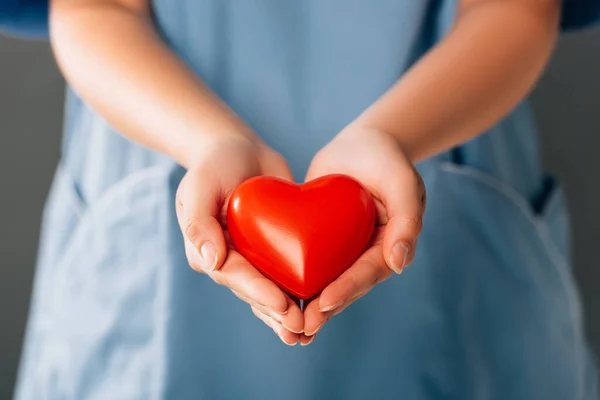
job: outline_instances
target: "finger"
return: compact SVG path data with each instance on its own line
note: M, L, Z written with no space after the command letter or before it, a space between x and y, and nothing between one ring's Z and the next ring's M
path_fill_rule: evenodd
M400 184L387 185L384 190L380 192L381 200L385 207L389 220L386 226L383 241L383 254L387 265L395 272L399 274L405 266L411 262L414 257L417 240L421 232L423 215L425 210L425 186L418 172L412 167L401 169L403 176L398 176L394 180Z
M298 334L302 333L303 327L303 316L301 312L297 306L294 307L290 305L290 307L285 315L278 314L267 308L257 304L253 306L258 310L272 318L283 326L284 328L292 333Z
M222 206L222 191L220 183L214 174L195 172L185 176L179 187L177 194L177 212L179 224L188 245L187 253L196 255L189 260L192 267L199 272L208 272L219 268L225 260L227 252L223 231L219 222L220 210Z
M266 324L271 327L284 343L291 346L295 346L299 339L298 335L287 330L279 323L272 318L258 310L257 308L251 307L254 314Z
M186 256L188 262L191 267L199 272L203 272L200 267L203 261L200 254L188 238L184 236L184 244ZM176 202L176 211L178 220L183 221L183 205L178 199Z
M281 315L286 314L290 309L290 304L287 297L281 289L274 283L265 277L237 252L230 249L227 259L221 269L207 273L214 281L231 289L253 302L263 306Z
M331 311L321 312L319 309L320 298L317 298L308 305L304 313L304 317L305 323L304 328L304 332L300 337L301 344L309 338L315 336L330 319L342 312L354 302L365 294L359 294L340 306Z
M316 335L324 325L330 318L334 315L333 312L322 312L319 310L320 296L314 300L310 303L309 303L304 312L304 336L310 337Z
M388 278L393 273L384 261L381 246L374 246L369 249L347 270L337 279L325 288L321 294L319 300L319 310L322 312L332 311L346 304L350 303L359 297L365 294L374 286Z
M301 334L304 326L304 317L299 307L288 297L288 311L284 314L277 313L272 310L257 303L235 291L232 290L235 295L260 311L264 314L267 315L283 325L283 327L293 333Z
M350 299L339 306L330 311L322 312L319 309L320 298L316 298L307 308L304 313L304 317L305 323L304 328L304 332L300 337L300 341L302 345L307 345L313 340L305 344L304 344L307 340L316 335L329 320L342 312L353 303L368 292L360 293Z

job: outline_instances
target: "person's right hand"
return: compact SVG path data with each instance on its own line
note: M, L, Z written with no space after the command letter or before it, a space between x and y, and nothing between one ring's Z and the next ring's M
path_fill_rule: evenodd
M176 199L178 221L184 237L186 255L190 265L197 272L205 273L217 283L228 287L236 296L250 304L255 315L273 329L285 344L293 345L297 343L304 324L303 315L297 304L274 283L265 277L235 250L228 235L226 224L226 213L228 202L234 189L243 181L251 177L262 175L273 176L292 181L292 175L284 158L259 140L227 137L218 139L203 147L190 165L178 188Z

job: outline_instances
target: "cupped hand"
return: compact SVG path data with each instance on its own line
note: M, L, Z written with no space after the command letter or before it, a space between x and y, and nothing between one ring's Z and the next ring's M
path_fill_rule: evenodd
M377 225L370 245L359 259L337 279L325 288L319 296L308 305L304 313L304 333L299 337L302 345L309 344L324 324L333 316L339 313L375 286L388 278L395 272L399 274L414 259L417 240L422 228L422 220L425 209L426 193L423 180L396 139L386 132L358 127L350 126L343 131L327 145L318 152L312 161L306 179L307 181L326 175L339 173L349 175L363 184L373 195L377 210Z
M296 345L303 327L303 315L297 304L275 284L266 278L235 250L229 238L226 225L226 212L229 199L234 189L242 182L250 177L262 175L273 176L292 181L292 175L284 158L258 140L242 138L223 138L204 145L190 165L178 188L176 199L178 221L184 237L186 256L191 267L198 272L206 274L217 283L226 286L237 296L248 303L257 317L273 329L285 344Z

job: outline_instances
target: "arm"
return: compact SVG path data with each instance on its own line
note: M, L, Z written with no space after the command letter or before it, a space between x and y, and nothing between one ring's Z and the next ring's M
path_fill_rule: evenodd
M149 0L53 0L51 6L50 28L53 47L59 66L68 81L83 99L102 115L114 127L134 141L172 157L185 167L189 167L200 151L207 149L215 137L243 136L254 137L250 129L219 99L163 44L152 25L150 17Z
M228 243L222 228L229 193L246 178L259 175L271 175L291 180L291 173L284 158L268 147L162 43L152 25L149 12L149 0L53 0L51 11L51 36L57 60L67 80L85 101L122 133L134 141L170 156L187 168L187 173L179 185L176 200L177 216L183 236L187 260L193 269L230 288L236 295L250 304L258 317L275 330L285 343L295 344L304 319L297 305L272 282L263 276Z
M548 59L557 35L560 4L558 0L461 0L457 21L451 33L426 55L385 94L317 154L310 165L307 180L331 173L343 173L353 176L369 188L376 201L378 211L378 225L372 244L356 263L323 291L317 300L309 304L305 312L305 325L301 343L309 343L324 323L395 272L399 273L413 261L421 229L426 200L424 184L413 163L468 140L485 130L511 110L534 85Z
M416 162L469 140L490 127L508 113L534 86L550 56L558 34L561 0L461 0L455 26L445 39L417 63L385 94L358 118L354 125L385 131L397 138L411 160Z

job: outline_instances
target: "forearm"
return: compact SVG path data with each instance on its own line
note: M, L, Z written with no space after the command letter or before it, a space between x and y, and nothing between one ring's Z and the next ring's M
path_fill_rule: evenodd
M152 25L149 15L148 0L85 0L77 2L69 0L53 0L51 14L51 38L57 61L67 80L83 99L118 130L131 139L145 146L169 155L186 167L191 163L195 152L202 148L212 137L232 135L253 135L249 128L192 73L161 41Z
M357 119L354 124L385 131L394 135L414 162L419 161L467 141L486 130L508 113L528 94L541 74L551 54L557 36L560 8L559 0L463 0L454 28L445 39L426 55L412 68L386 93Z

